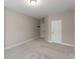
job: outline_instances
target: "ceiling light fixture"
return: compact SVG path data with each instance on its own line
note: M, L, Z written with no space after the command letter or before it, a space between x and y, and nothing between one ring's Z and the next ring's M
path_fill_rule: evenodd
M40 0L27 0L28 4L32 6L37 5L38 5L39 1Z
M30 3L37 3L37 0L30 0Z
M37 5L37 0L30 0L30 4L33 5Z

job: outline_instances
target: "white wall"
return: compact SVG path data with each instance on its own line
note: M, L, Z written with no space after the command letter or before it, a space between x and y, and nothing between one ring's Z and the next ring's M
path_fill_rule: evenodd
M74 32L75 26L74 25L75 21L74 16L74 12L72 11L70 12L68 12L56 14L49 15L45 20L45 23L48 24L44 27L46 27L46 32L47 30L46 34L46 38L47 40L50 39L50 31L49 30L51 29L47 29L50 28L50 24L51 20L62 20L62 41L65 43L74 44L74 39L75 41L74 35L75 37L75 30ZM47 27L47 26L48 26L49 27ZM48 36L48 37L47 38L47 36Z
M39 36L39 33L37 29L37 25L39 25L38 20L36 19L25 15L14 11L7 8L5 8L5 47L8 47L13 45L16 44L29 40L30 40Z
M45 29L44 26L45 28L44 19L41 19L40 22L40 38L44 38L45 36Z

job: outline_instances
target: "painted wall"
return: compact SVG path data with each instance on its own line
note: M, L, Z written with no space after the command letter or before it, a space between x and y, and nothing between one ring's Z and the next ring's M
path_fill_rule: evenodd
M62 42L65 43L74 44L75 42L74 43L75 37L74 38L75 34L75 23L74 25L75 21L75 16L73 15L75 15L73 11L69 11L69 12L62 13L49 15L50 16L46 17L45 21L46 27L45 25L46 30L46 34L45 39L48 40L50 39L50 22L53 20L62 20ZM49 28L49 29L48 30L48 28Z
M41 19L40 22L40 38L44 39L45 35L45 29L44 26L45 28L44 19Z
M39 26L38 20L32 17L27 16L23 14L16 12L7 8L5 8L5 47L12 46L12 45L20 43L26 41L30 40L34 38L39 37L39 32L37 28L38 24Z

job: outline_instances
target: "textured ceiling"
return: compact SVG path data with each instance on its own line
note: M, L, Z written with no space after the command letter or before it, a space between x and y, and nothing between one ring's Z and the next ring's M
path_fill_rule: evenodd
M29 3L24 1L26 0L5 0L5 7L8 8L12 9L25 14L30 16L39 18L42 17L46 16L50 14L56 13L60 13L68 11L70 11L74 10L75 6L75 0L39 0L39 1L38 5L34 5L34 6L27 4Z

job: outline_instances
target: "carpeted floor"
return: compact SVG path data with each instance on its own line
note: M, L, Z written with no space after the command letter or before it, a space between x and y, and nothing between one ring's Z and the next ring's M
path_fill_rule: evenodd
M10 50L5 50L5 59L74 59L74 51L73 47L70 47L57 44L53 43L49 43L45 41L42 39L36 39L38 40L34 40L32 41L22 45L15 48L9 49Z

